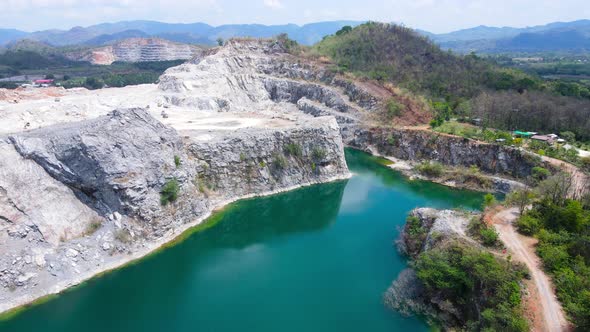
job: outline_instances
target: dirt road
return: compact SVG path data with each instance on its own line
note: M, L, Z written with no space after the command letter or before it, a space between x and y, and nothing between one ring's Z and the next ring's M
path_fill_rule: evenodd
M569 329L565 314L555 295L551 281L541 268L541 263L535 252L534 246L536 241L518 234L513 224L518 217L518 209L514 208L501 210L492 217L496 230L499 232L500 238L509 250L514 260L524 263L530 271L534 285L537 289L537 292L531 292L533 296L537 295L539 299L532 299L540 302L541 311L534 316L543 321L535 322L534 326L539 326L544 331L552 332L557 331L568 331Z

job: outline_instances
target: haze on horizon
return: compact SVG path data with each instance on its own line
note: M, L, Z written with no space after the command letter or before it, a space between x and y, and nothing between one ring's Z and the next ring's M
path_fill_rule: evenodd
M87 26L99 23L132 20L150 20L173 23L187 23L202 22L214 25L251 23L268 24L285 24L289 23L302 24L321 21L344 20L370 20L401 23L407 26L437 33L442 33L481 25L521 27L545 24L558 21L571 21L590 18L590 2L586 0L564 0L560 1L548 0L498 0L493 2L481 0L416 0L412 1L392 0L326 0L322 1L310 0L203 0L181 1L151 0L0 0L0 28L12 28L28 31L51 29L68 29L75 26Z

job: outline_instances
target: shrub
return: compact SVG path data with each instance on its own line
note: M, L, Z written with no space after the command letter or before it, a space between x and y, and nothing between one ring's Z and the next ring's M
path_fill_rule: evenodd
M100 218L95 218L97 219L93 219L87 226L85 234L88 235L94 234L102 225L102 219Z
M162 205L166 205L169 203L174 202L178 198L179 186L177 179L173 179L168 181L167 181L163 187L160 194L161 195L160 200Z
M497 246L499 243L499 236L495 229L491 227L486 224L479 218L473 218L470 222L468 226L469 235L477 239L486 246Z
M327 152L323 149L318 147L314 147L312 150L312 160L313 160L317 162L322 161L327 156Z
M285 33L280 33L276 38L277 42L285 49L287 53L291 53L292 54L297 53L300 51L300 47L298 43L294 40L290 39L288 35Z
M490 207L496 204L497 202L497 201L494 195L490 193L489 193L484 196L483 209Z
M451 307L455 308L461 314L462 325L475 327L467 330L488 331L529 331L526 321L522 316L521 291L519 283L524 276L523 270L513 264L482 250L457 243L452 243L444 248L436 248L421 253L413 264L418 278L424 286L425 294L428 298L444 298Z
M103 80L94 77L90 77L86 79L84 85L85 87L91 90L99 89L103 88L105 84Z
M179 156L175 155L174 157L174 161L176 168L179 168L181 164L181 160Z
M399 103L399 102L392 98L391 98L387 101L386 106L386 111L387 117L388 119L392 119L400 115L403 108L403 105Z
M527 214L526 214L524 215L523 215L517 220L516 225L519 232L523 234L531 236L532 235L536 234L539 230L541 225L539 220Z
M417 235L422 234L426 231L425 230L422 226L422 222L421 221L418 217L414 216L408 216L406 220L407 225L408 225L407 229L407 233L410 235Z
M336 36L338 36L349 33L350 32L353 30L351 26L347 25L346 25L336 32Z
M496 246L498 243L499 236L496 230L492 227L483 227L480 231L480 235L482 242L485 246Z
M128 230L124 229L120 229L114 232L116 233L114 235L115 239L123 243L127 243L131 242L131 236Z
M443 173L444 170L443 165L437 162L433 162L427 161L415 166L415 170L419 172L420 174L431 177L440 177Z
M287 162L286 158L282 155L281 154L277 154L273 157L273 161L272 164L275 169L280 170L285 169L287 166Z
M284 146L284 150L285 154L295 157L301 157L302 155L302 146L296 143L289 143Z
M391 134L387 137L387 142L388 144L393 146L394 144L395 146L396 139L395 141L395 137Z
M564 139L569 143L574 143L576 139L576 134L570 131L565 131L560 133L560 136Z

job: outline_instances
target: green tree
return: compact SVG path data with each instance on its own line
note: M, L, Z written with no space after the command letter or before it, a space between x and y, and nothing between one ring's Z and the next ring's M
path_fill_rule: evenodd
M571 175L562 171L561 173L556 174L539 183L537 189L541 197L550 201L554 204L558 206L563 206L565 203L573 183L573 180Z
M568 142L571 143L575 142L576 138L576 134L570 131L565 131L560 133L560 136Z
M523 215L517 220L516 224L518 231L526 235L530 236L536 234L539 230L541 225L540 221L536 218L530 215Z
M167 181L163 187L160 193L160 200L162 205L166 205L177 200L180 187L179 183L177 179L172 179L168 181Z
M87 88L91 90L100 89L104 87L104 81L100 79L93 77L88 77L85 81L84 86Z
M492 206L496 204L497 202L497 201L494 195L490 193L489 193L484 196L484 201L482 206L484 210L487 208Z
M351 32L353 28L352 27L347 25L347 26L342 27L341 29L336 32L336 35L339 36Z
M506 203L512 206L518 207L520 215L522 216L527 206L531 204L535 197L535 192L530 189L526 188L524 189L516 190L508 194L506 198Z

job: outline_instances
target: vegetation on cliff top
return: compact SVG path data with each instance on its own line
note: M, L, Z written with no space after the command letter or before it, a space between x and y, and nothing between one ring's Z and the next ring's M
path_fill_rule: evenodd
M427 218L423 220L416 216L412 215L407 218L407 222L398 244L401 251L412 259L411 266L415 273L416 279L398 279L385 296L386 303L392 307L406 313L423 314L445 328L469 331L528 331L528 324L523 315L521 282L529 273L520 265L494 255L473 242L454 237L450 238L430 231L431 220ZM486 242L485 232L489 230L477 217L469 227L469 233L477 233L482 242ZM497 233L495 237L487 245L495 245L497 241ZM429 246L425 245L428 238L432 238ZM419 291L405 291L414 288Z
M521 290L520 281L525 277L526 273L522 268L507 261L496 257L490 253L465 244L455 242L447 246L436 248L426 251L419 255L412 265L416 272L418 278L423 284L426 290L426 297L436 299L445 299L448 307L453 308L457 319L456 327L470 331L528 331L528 325L523 316L521 301Z

